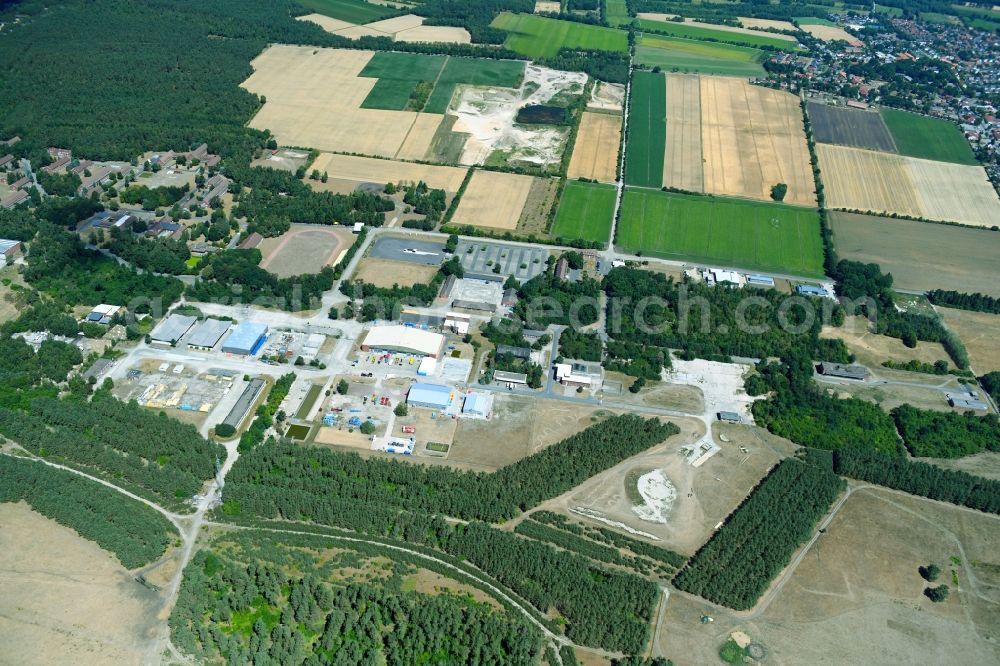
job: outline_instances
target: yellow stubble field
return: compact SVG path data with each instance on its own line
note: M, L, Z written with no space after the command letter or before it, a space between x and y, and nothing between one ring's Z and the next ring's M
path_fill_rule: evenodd
M531 176L487 171L475 171L466 189L451 221L454 225L468 225L506 230L515 230L534 180Z
M809 156L798 98L789 93L751 85L743 79L701 76L701 125L704 166L704 192L770 200L771 186L784 182L788 187L784 202L794 204L815 205L815 192ZM670 120L668 107L668 128Z
M248 90L264 96L267 101L250 123L253 128L270 130L281 145L307 146L325 151L347 152L418 160L426 155L435 132L443 119L443 115L359 108L377 80L358 76L372 56L373 52L278 45L272 45L252 62L254 73L241 85Z
M817 149L828 207L854 209L879 213L894 213L984 227L1000 225L1000 200L981 167L952 164L848 147L818 144Z
M567 173L569 179L586 178L609 183L616 182L617 164L621 139L621 116L604 113L584 112L581 121Z
M698 75L668 74L666 85L667 112L666 147L664 155L663 184L669 187L674 187L697 192L704 191L704 164L702 154L701 81Z
M327 153L321 153L309 168L327 173L329 178L374 183L416 183L423 180L430 188L441 189L453 194L459 190L467 172L467 168L429 165L391 160Z

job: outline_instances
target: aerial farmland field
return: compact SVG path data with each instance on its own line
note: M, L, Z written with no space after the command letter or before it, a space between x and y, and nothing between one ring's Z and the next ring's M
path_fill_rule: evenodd
M1000 201L982 167L953 164L847 147L817 144L817 152L823 175L827 205L832 208L867 211L877 213L893 213L983 227L1000 226Z
M570 163L567 172L567 177L571 179L584 178L610 183L616 180L621 134L622 119L620 114L585 112L582 117Z
M667 133L664 157L663 185L696 192L704 192L704 168L702 139L701 81L697 75L669 74L667 78L666 92L667 106Z
M313 11L326 16L343 21L356 24L368 23L381 20L399 12L391 7L369 3L362 0L300 0L299 4Z
M708 42L650 34L643 34L637 38L635 57L636 63L650 67L658 66L668 71L692 72L728 76L749 77L765 75L761 64L766 53L761 50L727 44Z
M894 109L883 108L880 113L893 138L900 154L907 156L966 165L978 165L968 142L963 135L959 127L945 120Z
M452 98L457 85L495 86L512 88L520 85L525 74L525 63L517 60L505 60L458 58L450 57L445 65L424 109L427 113L445 113Z
M626 155L625 176L626 182L632 185L658 188L662 186L663 176L663 159L666 137L666 82L663 74L637 71L633 74Z
M1000 284L995 277L1000 274L1000 233L984 229L976 229L908 220L886 218L833 211L830 215L835 247L840 258L880 264L883 272L893 274L895 284L901 288L925 291L937 288L971 293L978 292L1000 297Z
M534 177L516 174L477 170L471 178L451 221L455 225L467 225L506 230L512 230L516 228L533 185Z
M528 14L515 14L504 12L497 16L490 26L510 33L504 44L507 48L532 58L554 57L561 48L571 48L590 49L623 53L628 52L628 39L625 31L599 26L554 19Z
M609 240L615 201L616 189L613 185L568 181L565 185L554 225L551 231L551 235L567 239L577 239L605 242Z
M639 30L690 39L735 43L752 47L768 46L779 49L788 50L798 49L798 44L793 37L782 35L771 35L750 29L711 26L707 24L684 22L685 23L661 20L654 20L649 14L639 14Z
M831 106L810 101L808 108L814 136L816 142L842 145L894 153L898 152L892 135L879 113Z
M713 197L628 189L624 197L616 242L624 250L667 259L688 260L749 269L818 277L823 275L823 255L818 214L815 209Z

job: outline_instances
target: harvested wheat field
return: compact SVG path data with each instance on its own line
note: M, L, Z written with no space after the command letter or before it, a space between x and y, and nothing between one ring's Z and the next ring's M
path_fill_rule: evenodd
M792 94L751 85L742 79L715 77L701 77L701 124L705 192L769 200L771 187L780 182L789 186L784 202L805 205L815 205L814 184L798 98ZM668 108L668 128L671 121Z
M621 141L621 126L622 120L620 116L603 113L584 112L581 121L567 173L569 179L584 178L605 182L615 182L616 178L619 149Z
M957 334L965 345L969 354L972 368L980 375L1000 370L1000 346L996 342L1000 335L1000 315L981 312L968 311L951 308L937 307L937 311L942 315L948 327Z
M443 119L443 115L359 108L378 79L358 77L373 55L371 51L327 49L281 45L268 48L252 62L254 73L242 84L247 90L265 96L267 101L250 123L254 129L269 129L282 145L308 146L324 151L360 153L390 157L422 158L427 152L435 132Z
M795 31L796 27L792 23L785 21L745 17L737 17L741 25L745 28L759 30L768 30L773 29L780 30Z
M394 41L407 42L462 43L467 44L471 42L471 35L465 28L444 26L424 26L422 17L411 14L389 18L362 25L355 24L317 14L309 14L298 18L301 20L313 22L328 32L344 37L354 39L367 36L382 37L391 37Z
M458 192L468 169L458 167L436 166L374 158L326 153L321 153L309 168L328 174L331 179L347 180L362 183L414 183L425 181L431 188L442 189L451 194ZM305 181L311 184L316 181Z
M487 171L475 171L464 193L451 221L454 225L468 225L506 230L515 229L532 187L533 178L529 176Z
M667 113L666 146L664 157L663 185L696 192L704 191L704 165L702 155L701 102L701 80L697 75L668 74L666 86Z
M311 22L316 24L328 32L335 33L340 30L353 27L355 24L316 13L298 17L298 20Z
M418 26L395 34L395 41L406 42L445 43L466 44L471 44L471 35L465 28L446 26Z
M544 13L542 12L559 13L561 10L561 2L554 2L542 0L536 0L534 9L534 13Z
M985 227L1000 225L1000 200L981 167L959 165L907 157L854 148L817 144L828 207L852 209L881 213L897 214Z
M858 39L847 32L842 27L814 24L808 25L801 25L801 29L818 39L824 41L834 41L838 40L845 41L853 46L861 46L862 42Z

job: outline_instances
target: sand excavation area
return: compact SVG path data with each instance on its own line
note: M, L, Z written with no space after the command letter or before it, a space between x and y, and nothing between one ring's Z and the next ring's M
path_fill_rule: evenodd
M268 48L252 62L254 73L242 84L247 90L265 96L267 101L250 123L254 129L270 129L280 144L309 147L325 151L359 153L393 158L420 159L426 154L444 116L433 114L360 108L378 79L358 77L371 58L374 52L276 45Z
M587 79L586 74L560 71L529 64L526 68L520 89L459 86L447 114L457 116L451 132L467 136L458 160L460 164L472 165L485 163L490 159L507 163L546 167L559 164L565 148L569 131L569 127L542 125L522 125L515 122L517 111L523 106L542 105L582 93Z
M815 191L809 155L798 98L790 93L754 86L741 79L701 76L701 114L702 158L704 162L704 192L740 196L769 201L772 185L784 182L789 187L783 202L804 205L815 205ZM667 126L674 117L684 119L684 109L672 103L668 93L667 112ZM691 170L697 170L702 160L685 165Z
M621 131L622 119L620 115L613 115L588 111L583 113L567 174L569 179L585 178L602 182L612 183L616 180L619 149L621 142Z
M366 36L389 37L395 41L406 42L425 42L467 44L471 43L471 35L465 28L445 26L423 26L424 18L410 14L386 19L362 25L355 24L314 13L299 17L299 20L307 21L317 24L327 32L352 39Z
M587 104L587 111L607 111L621 113L623 109L625 93L624 85L604 82L596 81L591 93L591 97Z
M847 147L818 144L817 151L823 178L828 207L912 216L984 227L1000 225L1000 199L988 179L982 167L946 163Z
M515 229L532 188L534 178L530 176L488 171L475 171L450 222L455 225L468 225L505 230Z

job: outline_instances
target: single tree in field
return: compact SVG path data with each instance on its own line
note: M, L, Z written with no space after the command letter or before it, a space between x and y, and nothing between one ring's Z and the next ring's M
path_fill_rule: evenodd
M945 601L949 595L949 589L947 585L942 585L935 587L929 587L924 590L924 594L933 602L937 603Z
M771 187L771 197L774 201L781 202L783 201L787 193L788 186L784 183L778 183Z
M929 582L933 582L939 579L940 570L937 565L932 563L926 566L921 566L917 569L923 579Z

